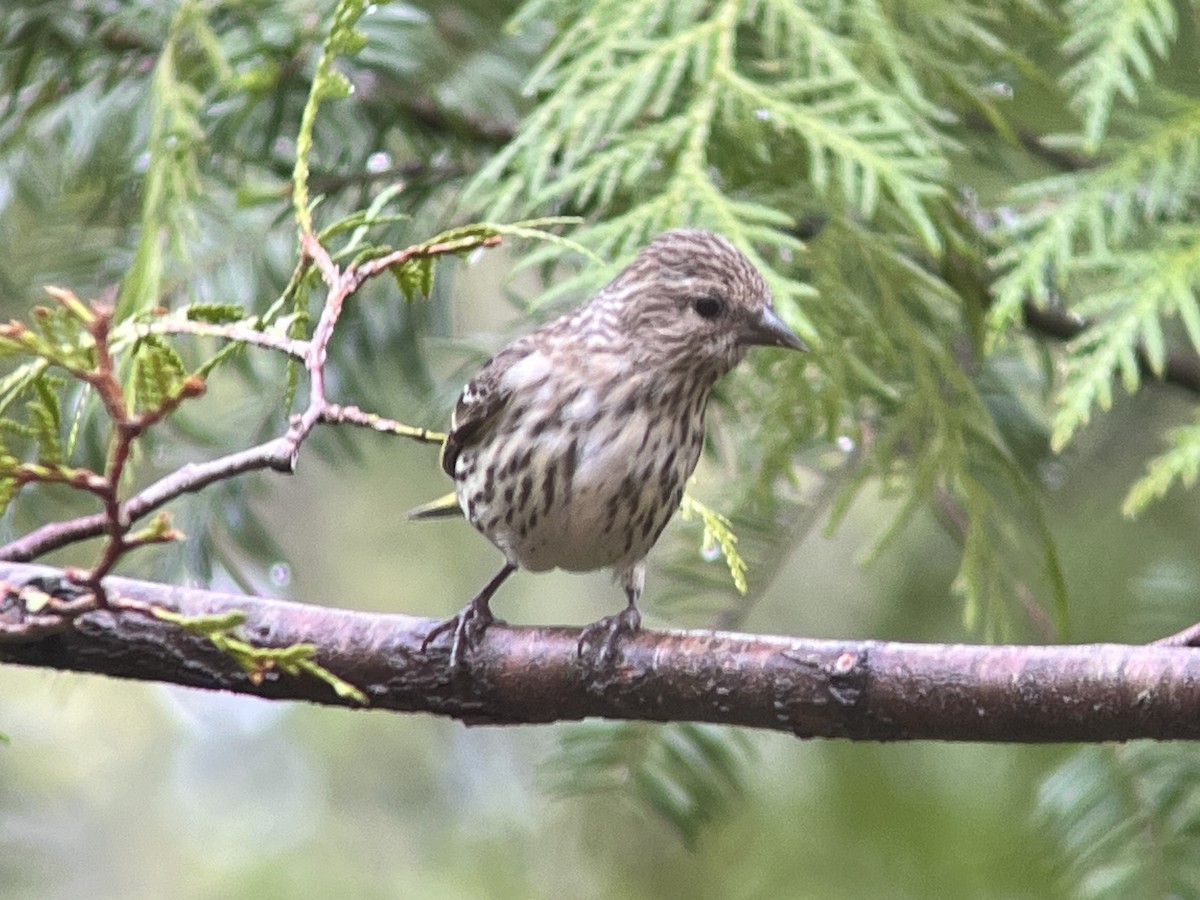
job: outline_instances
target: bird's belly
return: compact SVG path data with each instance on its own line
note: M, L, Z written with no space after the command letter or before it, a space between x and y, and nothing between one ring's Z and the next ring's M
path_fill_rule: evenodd
M492 466L478 465L484 460L465 460L468 466L493 473L490 485L468 478L459 481L459 497L467 516L511 561L533 572L559 567L571 571L588 571L607 567L624 568L644 558L679 505L685 483L700 453L701 422L660 416L638 409L627 414L618 422L602 423L590 428L546 429L524 445L494 452Z

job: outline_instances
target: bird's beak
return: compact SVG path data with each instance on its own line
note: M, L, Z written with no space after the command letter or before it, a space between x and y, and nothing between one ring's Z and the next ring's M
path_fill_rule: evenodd
M749 346L763 346L782 347L800 351L805 351L809 349L806 343L769 307L764 307L757 321L750 323L742 337L742 344Z

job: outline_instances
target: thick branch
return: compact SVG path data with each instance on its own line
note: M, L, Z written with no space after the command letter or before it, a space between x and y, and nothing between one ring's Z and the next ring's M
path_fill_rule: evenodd
M111 578L105 581L111 597L161 605L188 616L244 611L243 637L259 646L281 647L306 641L317 645L317 662L364 690L374 708L452 716L474 724L530 723L598 717L660 721L692 720L788 731L798 735L878 740L923 739L1022 742L1126 740L1136 737L1200 739L1200 651L1182 647L1103 645L1063 646L980 646L793 639L728 633L645 631L621 643L613 669L598 674L578 662L577 629L493 626L457 678L447 668L447 646L439 640L424 654L419 644L434 621L402 615L377 615ZM85 613L56 631L45 609L29 615L10 597L0 608L0 662L161 681L272 698L353 706L317 679L269 672L258 685L206 640L138 610L114 608ZM63 573L42 566L0 565L0 578L14 584Z

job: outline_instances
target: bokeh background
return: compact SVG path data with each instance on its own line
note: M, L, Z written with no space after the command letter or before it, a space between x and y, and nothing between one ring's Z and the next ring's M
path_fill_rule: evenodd
M0 667L0 897L9 898L728 898L1015 898L1200 896L1200 755L1190 746L1041 747L812 741L727 729L590 722L519 728L469 728L443 719L287 705L163 686ZM46 284L63 284L90 298L126 278L156 303L234 302L259 312L284 288L295 260L288 194L297 123L333 3L13 1L0 13L0 318L26 317ZM833 496L851 475L868 419L888 423L883 407L845 403L844 430L801 427L800 397L833 397L831 360L790 362L763 351L719 393L711 444L691 490L715 509L731 512L749 568L750 593L738 596L721 561L702 551L700 524L674 521L649 560L646 624L702 627L718 622L763 633L946 642L984 639L958 588L963 535L929 497L881 547L879 541L909 498L903 449L888 479L869 478L832 529ZM317 604L448 617L494 573L500 555L463 522L406 523L403 512L447 490L433 446L326 428L308 444L295 476L256 474L170 505L187 543L145 551L122 568L127 574L253 591ZM519 3L387 3L364 20L367 46L344 65L355 94L323 109L313 179L327 223L394 190L385 239L400 246L463 220L462 187L523 131L538 94L521 90L549 47L590 5L526 3L520 27L508 27ZM1095 109L1079 110L1065 75L1105 23L1139 4L989 5L950 1L920 5L791 4L822 21L859 75L883 92L922 89L956 115L917 111L957 140L941 182L957 218L1001 219L1029 212L1002 205L1014 186L1046 174L1053 133L1074 129L1061 159L1085 174L1094 163ZM1045 446L1065 357L1055 341L1020 337L991 356L997 372L1026 407L998 428L1026 427L1038 451L1021 457L1063 566L1072 641L1147 642L1200 619L1200 508L1194 490L1176 490L1129 520L1120 506L1171 428L1194 416L1194 394L1154 382L1115 399L1057 455ZM439 264L433 296L410 304L383 279L356 296L332 346L335 397L420 426L443 427L463 378L492 351L554 312L543 290L562 286L561 304L580 301L600 264L527 265L542 244L508 240L502 249ZM911 236L916 229L886 198L871 212L835 187L817 190L804 152L742 172L746 148L711 148L731 191L783 209L816 254L789 272L823 291L782 305L794 322L826 324L883 299L835 264L850 244L827 246L848 222L934 279L945 275ZM285 367L255 350L218 372L206 394L155 435L138 458L138 481L274 434L284 420ZM622 596L606 575L516 574L493 602L511 623L586 623L620 608ZM1152 10L1173 49L1141 76L1144 92L1176 112L1195 87L1195 8L1181 2ZM1028 582L1035 614L1011 601L999 637L1019 641L1054 639L1037 540L1000 553L1007 584ZM0 522L4 539L80 508L62 491L28 493ZM603 223L638 206L620 193L607 203L559 202L546 212L582 213L607 263L621 255ZM945 330L969 346L981 320L966 286ZM1124 106L1121 141L1161 123L1164 107ZM889 46L925 80L914 88L874 61ZM774 503L744 501L781 457L791 477L770 481ZM103 447L102 428L81 429L81 456ZM55 554L53 563L87 563L94 545ZM838 335L849 355L879 335ZM803 445L757 457L802 430ZM972 276L992 270L958 246ZM1172 350L1189 350L1179 329L1168 332Z

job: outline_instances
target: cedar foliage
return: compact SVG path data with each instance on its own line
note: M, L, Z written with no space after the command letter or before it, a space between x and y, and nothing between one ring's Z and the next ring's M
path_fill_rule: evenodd
M1200 229L1195 198L1200 172L1200 90L1193 5L1146 0L889 3L767 0L415 4L339 5L340 31L325 3L185 0L175 4L13 0L0 21L0 286L7 314L23 319L45 283L68 285L77 296L111 296L131 400L155 408L189 372L215 372L271 398L227 429L177 413L169 439L148 433L145 458L180 460L263 433L287 411L299 377L295 367L247 349L147 334L157 306L180 318L305 335L312 281L294 277L293 172L305 164L313 203L298 200L347 259L422 240L464 222L578 215L569 239L522 246L523 264L548 276L544 295L518 299L532 320L578 300L656 232L681 223L712 227L739 243L767 274L783 314L815 347L809 358L778 363L760 358L719 396L712 452L733 471L755 472L713 502L734 524L700 504L705 544L722 549L754 598L800 533L841 518L860 491L881 489L898 500L881 545L922 511L940 508L963 551L957 587L967 627L989 640L1011 635L1030 595L1046 608L1060 637L1069 633L1068 596L1042 508L1041 468L1114 404L1114 384L1130 395L1200 349ZM1048 783L1041 802L1077 896L1132 896L1167 885L1178 894L1200 892L1193 859L1188 767L1165 747L1159 754L1082 755ZM95 363L81 318L65 307L41 313L32 329L0 344L8 366L0 383L0 492L10 533L35 525L45 505L13 503L32 466L61 473L102 460L106 441L94 394L70 375ZM617 766L689 841L735 796L740 754L686 727L657 737L625 727L570 737L558 762L582 785L625 783L604 774ZM354 309L334 363L344 391L370 398L370 368L398 356L419 411L435 421L454 385L434 384L420 337L446 327L417 297L440 290L428 265L399 279L407 304L391 317ZM223 485L180 507L188 545L144 563L162 577L231 575L249 585L247 546L262 559L277 553L242 490ZM1192 489L1200 469L1200 416L1172 427L1123 504L1132 517L1172 489ZM1087 811L1104 781L1151 778L1155 790L1128 791L1103 821ZM1022 324L1033 310L1059 315L1073 333L1062 346ZM330 88L317 118L302 122L317 60L330 67ZM1135 854L1147 833L1168 837L1153 872ZM690 572L690 588L729 589ZM721 600L723 623L747 608ZM1063 790L1074 778L1096 783L1086 793ZM335 55L321 53L328 34L339 36Z

